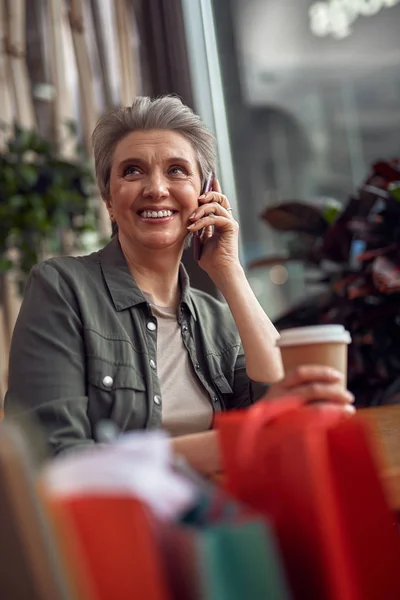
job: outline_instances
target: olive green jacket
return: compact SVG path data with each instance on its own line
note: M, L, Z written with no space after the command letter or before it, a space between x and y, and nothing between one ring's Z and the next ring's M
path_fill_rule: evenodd
M5 398L5 414L33 414L43 427L51 452L58 453L73 447L93 444L96 440L96 430L100 421L112 420L120 431L160 427L162 419L162 396L157 371L157 323L146 300L131 275L116 236L105 248L88 256L55 258L36 265L29 276L20 313L15 328L11 348L8 391ZM190 287L187 274L182 266L180 275L182 292L178 320L184 341L196 374L210 396L210 401L216 411L248 406L263 393L264 388L252 383L246 375L245 360L236 326L227 305L202 292Z

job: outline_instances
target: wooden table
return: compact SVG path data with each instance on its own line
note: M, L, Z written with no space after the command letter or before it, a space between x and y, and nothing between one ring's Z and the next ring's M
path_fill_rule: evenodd
M374 408L362 409L357 411L358 417L364 420L370 429L375 447L378 455L378 459L381 463L381 471L382 479L388 494L389 500L392 506L396 511L400 511L400 405L386 406Z

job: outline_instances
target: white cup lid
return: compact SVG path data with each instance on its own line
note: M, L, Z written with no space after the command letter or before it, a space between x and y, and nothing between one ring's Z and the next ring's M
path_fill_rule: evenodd
M320 343L342 343L351 344L351 337L349 332L341 325L315 325L317 326L300 327L283 330L280 334L281 336L277 343L278 347L315 344Z

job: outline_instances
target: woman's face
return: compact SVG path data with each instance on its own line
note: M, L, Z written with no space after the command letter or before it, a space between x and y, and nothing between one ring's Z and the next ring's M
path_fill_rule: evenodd
M117 144L113 158L110 179L110 199L107 205L110 215L117 223L120 237L134 246L141 246L151 249L166 249L174 246L181 249L185 239L190 216L197 207L201 186L200 172L195 152L190 142L177 132L166 130L150 130L130 133Z

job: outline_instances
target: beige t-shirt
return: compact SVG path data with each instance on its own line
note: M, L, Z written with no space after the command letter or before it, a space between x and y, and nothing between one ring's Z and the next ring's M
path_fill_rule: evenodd
M200 432L210 429L213 417L213 411L209 396L196 375L187 350L184 344L177 318L176 309L167 307L161 307L154 304L153 298L149 293L144 293L145 298L151 305L152 311L157 320L157 371L160 382L162 401L162 427L174 436Z

